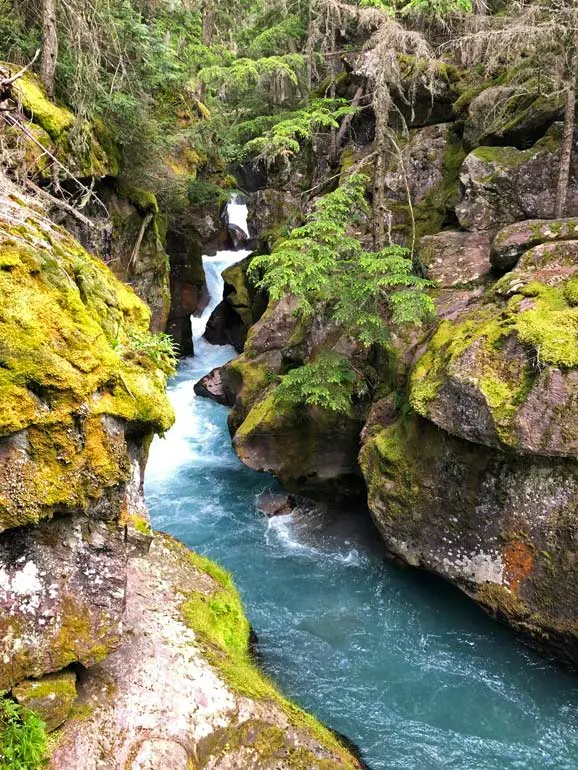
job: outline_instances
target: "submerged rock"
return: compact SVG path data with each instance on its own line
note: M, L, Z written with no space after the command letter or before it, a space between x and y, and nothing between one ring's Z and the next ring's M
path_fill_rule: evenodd
M122 648L82 676L79 707L84 719L69 721L60 733L48 767L52 770L82 770L104 766L109 770L142 770L146 769L183 770L192 766L201 770L230 770L250 767L259 770L291 770L297 766L315 770L354 770L362 767L333 734L284 699L255 669L249 655L249 629L239 599L228 575L214 564L189 552L184 546L165 535L157 535L149 557L130 562L125 619L127 630Z
M279 493L263 492L257 499L257 508L260 512L265 514L269 518L281 515L286 515L291 514L297 505L297 501L292 495L285 493Z

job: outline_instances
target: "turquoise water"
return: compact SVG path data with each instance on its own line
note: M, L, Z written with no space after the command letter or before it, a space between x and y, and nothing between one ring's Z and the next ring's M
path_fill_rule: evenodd
M578 768L578 681L530 652L457 592L430 576L399 570L383 562L380 544L366 512L353 510L267 520L255 507L256 495L274 485L268 476L254 473L240 464L231 448L224 407L194 396L193 383L235 353L231 349L211 346L203 340L197 341L197 357L184 361L170 389L178 421L165 439L154 442L145 490L155 528L170 532L193 548L218 561L233 573L246 605L247 614L258 635L263 667L292 699L358 744L371 770L533 770ZM230 263L231 255L221 256L215 267Z

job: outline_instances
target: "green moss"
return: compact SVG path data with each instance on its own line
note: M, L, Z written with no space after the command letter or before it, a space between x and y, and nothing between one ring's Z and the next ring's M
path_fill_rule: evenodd
M23 76L14 82L13 89L18 99L29 116L47 132L53 140L57 140L62 134L73 126L75 118L69 110L57 106L49 100L44 89L36 76L28 72Z
M11 467L2 467L3 487L9 493L0 502L0 528L37 521L40 516L50 515L57 507L86 509L89 501L126 478L129 464L123 437L103 425L101 416L111 416L141 424L142 432L163 432L173 423L172 411L165 394L166 378L156 361L144 354L128 355L134 335L147 333L150 312L129 288L118 281L101 262L87 253L68 233L53 226L37 213L12 201L3 200L8 214L0 225L0 254L5 254L11 269L0 270L0 397L3 407L0 417L0 438L28 428L30 462L20 468L21 484L17 495Z
M153 213L158 216L159 210L157 199L155 195L152 191L137 187L125 184L119 185L119 195L128 200L138 209L141 214Z
M572 307L578 306L578 277L574 277L569 280L565 283L563 291L564 293L564 298L568 304Z
M420 437L416 416L407 413L391 425L375 433L363 447L360 454L360 464L368 489L368 503L372 511L380 511L380 515L389 522L402 519L412 510L419 491L419 487L411 460L411 452L407 450L410 444ZM387 496L387 505L385 510L381 502L385 489Z
M254 430L258 429L263 430L265 426L270 426L275 424L280 419L282 408L276 403L274 391L271 391L253 405L242 424L237 431L236 436L241 439L251 434Z
M182 613L187 625L191 627L202 643L209 660L219 671L231 688L236 692L254 698L271 701L281 708L295 728L308 731L325 747L337 755L342 761L338 766L346 768L355 768L356 764L343 746L330 731L281 695L273 683L258 670L250 655L250 627L245 615L242 602L229 573L203 556L187 552L190 560L196 569L214 580L213 591L191 591L182 605ZM266 727L260 738L252 742L261 756L268 755L279 747L280 735ZM325 766L329 769L337 765L334 761ZM300 756L305 760L303 754L296 753L295 762ZM309 762L313 755L306 752ZM299 763L290 766L300 769ZM176 543L172 547L184 548ZM325 767L317 761L318 768ZM303 765L303 768L311 767L316 765ZM239 741L239 734L233 740ZM233 737L229 736L229 746ZM214 746L209 753L214 754Z
M432 338L426 351L414 368L411 378L410 404L422 415L426 415L444 383L451 372L461 372L461 359L467 351L475 351L474 358L470 357L464 373L457 376L467 376L485 397L501 439L507 444L515 443L510 433L510 427L521 405L525 402L537 376L535 363L566 369L578 367L578 308L567 301L567 293L572 294L573 288L567 289L567 282L552 288L534 280L519 285L517 294L504 303L496 301L500 288L494 290L489 302L474 311L465 319L457 323L447 321L441 324ZM528 348L528 354L524 363L503 353L504 346L511 335ZM508 285L518 280L513 273L507 279Z

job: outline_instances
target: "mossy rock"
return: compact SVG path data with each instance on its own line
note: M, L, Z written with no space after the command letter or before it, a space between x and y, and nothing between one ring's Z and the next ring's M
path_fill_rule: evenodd
M139 348L139 341L148 334L150 312L131 290L118 281L104 264L87 253L68 233L50 223L41 211L6 194L0 197L0 396L4 407L0 416L0 439L4 448L4 461L0 461L0 530L33 522L58 510L82 510L130 473L124 437L108 417L137 425L142 434L165 431L172 424L173 414L165 395L166 375L161 371L159 363Z
M119 173L120 158L118 150L112 141L106 127L100 122L79 121L71 111L51 101L37 76L29 71L12 83L12 97L23 113L31 121L33 141L19 133L15 138L24 143L25 153L33 161L26 169L27 173L33 170L42 178L50 180L53 168L52 161L39 149L38 144L57 158L65 168L79 178L102 178L106 176L115 176ZM21 68L14 65L6 64L7 71L14 73ZM67 176L66 172L59 166L55 170L59 176Z
M467 156L460 169L461 199L454 209L460 224L465 230L494 230L519 220L540 219L550 219L554 218L558 168L562 135L562 126L556 122L545 136L528 149L520 150L514 147L492 146L478 147ZM574 158L572 162L567 205L569 211L575 210L578 205L578 160Z
M76 685L76 674L71 671L64 671L44 676L39 679L24 680L12 689L12 695L17 702L35 712L45 724L47 732L51 732L60 726L68 718L77 696Z
M571 278L560 281L558 276L553 287L540 280L545 275L536 270L510 272L486 295L485 300L458 321L443 321L432 338L427 349L415 366L411 378L410 401L416 411L453 435L491 446L506 447L531 454L575 457L578 452L578 308L574 305Z
M578 240L578 218L564 218L551 220L528 220L514 223L503 228L497 233L492 243L491 262L496 271L502 273L514 268L523 254L539 244L560 241Z
M376 419L367 429L367 438L359 459L367 483L369 508L389 552L404 563L436 573L463 590L496 618L512 627L531 643L574 667L578 667L577 560L575 533L578 468L576 461L506 452L452 436L404 407L396 418Z

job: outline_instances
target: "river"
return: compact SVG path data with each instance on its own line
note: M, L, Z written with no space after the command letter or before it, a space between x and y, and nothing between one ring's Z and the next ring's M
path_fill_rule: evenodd
M226 408L194 395L193 385L202 375L236 355L232 348L209 345L201 336L209 316L223 294L220 272L248 252L223 252L204 260L211 303L200 318L193 319L196 357L183 361L169 391L178 417L173 430L153 444L145 489L154 527L170 533L230 569L244 599L248 616L258 636L262 666L289 697L358 744L371 770L576 770L578 766L578 681L525 648L454 589L428 575L397 569L383 562L383 550L366 511L349 509L306 517L279 517L269 520L257 511L256 498L263 490L276 488L272 478L244 468L231 449ZM245 226L243 206L235 205L229 209L231 221Z

